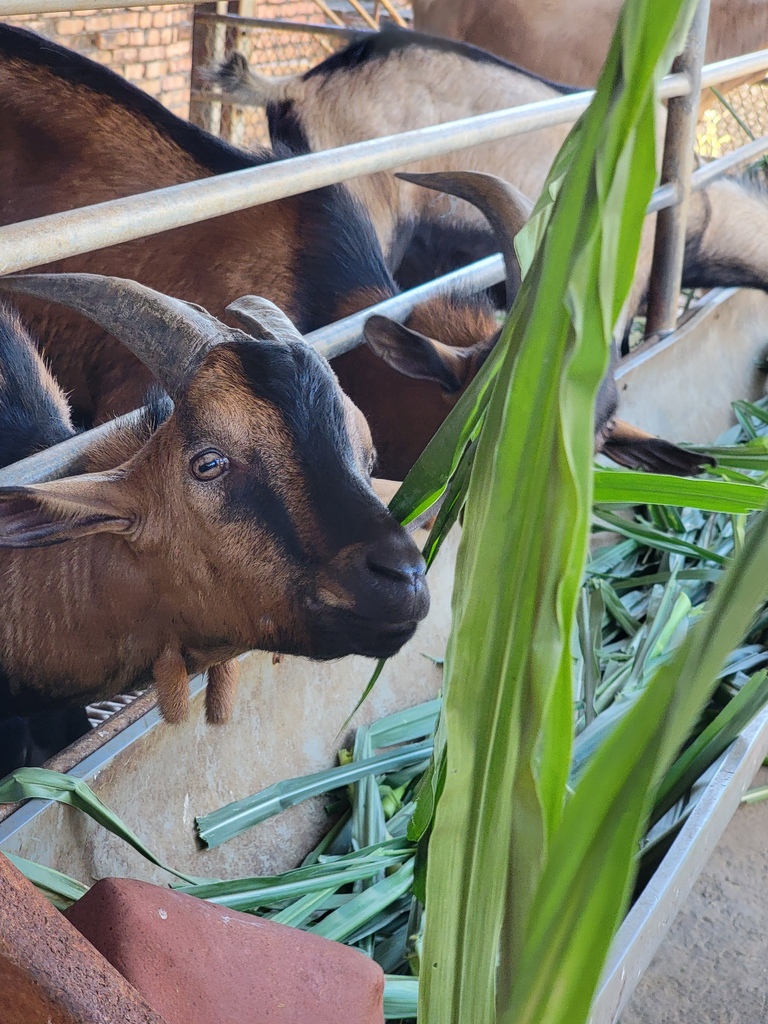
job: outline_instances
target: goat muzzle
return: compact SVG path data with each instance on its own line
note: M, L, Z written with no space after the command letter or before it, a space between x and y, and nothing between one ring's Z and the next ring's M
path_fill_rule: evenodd
M407 533L398 527L372 542L354 544L342 549L321 574L315 594L307 599L307 605L318 633L319 657L338 657L342 653L355 653L370 657L387 657L395 653L414 633L418 624L427 614L430 602L424 559Z

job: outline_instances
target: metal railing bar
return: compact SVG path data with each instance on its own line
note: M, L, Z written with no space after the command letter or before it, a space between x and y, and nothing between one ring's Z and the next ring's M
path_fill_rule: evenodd
M703 66L701 76L701 88L705 89L730 79L765 71L768 67L768 48Z
M62 442L10 465L0 469L0 486L19 486L57 479L72 473L81 472L81 457L98 439L110 433L113 429L131 425L141 417L143 409L133 411Z
M376 139L181 184L9 225L0 228L0 274L10 273L245 209L353 178L540 128L567 123L575 119L588 106L592 92L584 92Z
M710 185L713 181L747 161L756 159L768 151L768 134L745 144L731 153L707 163L694 171L691 177L691 192L697 192ZM652 213L673 205L677 198L677 190L674 184L666 184L655 189L646 213Z
M538 129L571 122L587 107L593 92L585 92L355 144L292 159L290 180L285 180L285 161L204 179L10 225L0 228L0 273L10 273L219 216L361 175ZM686 77L681 74L664 79L660 96L684 95L689 88ZM720 62L716 80L727 79L741 59Z
M706 42L710 0L699 0L683 53L675 61L672 68L688 75L691 85L691 94L669 100L661 173L661 183L672 185L676 192L676 202L660 211L656 223L654 251L649 285L646 330L649 335L669 331L675 327L682 274L686 232L690 199L700 92L700 80Z
M385 315L395 319L404 319L415 305L445 291L459 287L469 291L479 291L504 280L504 264L500 254L496 254L381 302L346 318L310 333L306 337L326 358L331 359L355 348L363 340L363 326L368 317L375 314ZM114 426L129 422L139 412L133 412L0 470L0 486L20 485L58 478L76 470L80 456L91 444L94 437L106 432ZM768 150L768 135L742 147L737 151L699 168L692 176L692 190L696 192L744 160L758 157ZM675 186L667 185L656 188L647 212L654 212L675 202L676 194Z
M478 292L506 279L502 254L495 254L449 273L441 277L394 296L336 322L307 334L306 338L326 359L332 359L353 349L362 341L365 322L372 315L384 315L399 320L405 319L416 305L436 296L460 287L467 292Z
M223 24L229 26L243 28L259 28L278 31L288 31L296 33L320 34L350 39L364 35L366 30L314 23L300 23L279 19L268 19L228 14L224 15L218 15L214 13L201 12L195 15L197 22Z

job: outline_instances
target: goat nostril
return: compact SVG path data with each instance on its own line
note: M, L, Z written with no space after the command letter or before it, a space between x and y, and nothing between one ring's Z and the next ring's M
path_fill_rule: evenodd
M411 555L401 554L399 558L394 551L388 558L381 552L370 552L367 558L368 569L375 575L399 584L406 584L415 588L421 581L425 574L426 567L423 559L420 555L416 558Z

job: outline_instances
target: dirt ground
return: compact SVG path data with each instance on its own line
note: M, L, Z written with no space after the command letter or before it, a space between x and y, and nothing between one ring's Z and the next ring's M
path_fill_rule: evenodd
M621 1024L768 1024L768 802L740 806L621 1018ZM768 784L768 772L762 768L754 785Z

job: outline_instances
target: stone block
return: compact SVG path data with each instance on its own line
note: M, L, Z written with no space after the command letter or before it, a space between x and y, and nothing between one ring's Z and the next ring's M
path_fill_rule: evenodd
M170 1024L294 1024L383 1024L383 977L382 969L360 952L318 936L145 883L126 879L103 879L65 913L68 918Z
M48 901L5 857L0 854L0 1018L4 1024L166 1024L125 979Z

